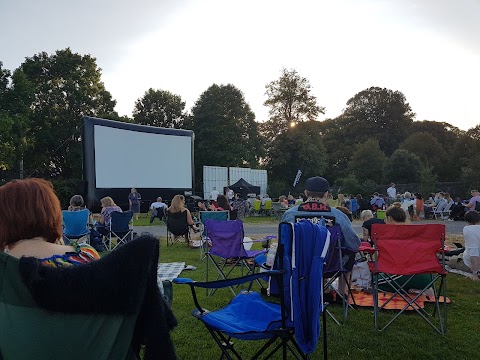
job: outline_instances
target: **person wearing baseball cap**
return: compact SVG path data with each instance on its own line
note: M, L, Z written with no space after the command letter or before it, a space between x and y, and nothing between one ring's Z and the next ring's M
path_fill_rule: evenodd
M311 221L317 221L322 218L327 222L331 221L340 226L343 236L341 245L352 251L356 252L360 244L360 240L355 232L349 219L343 212L335 208L331 208L328 204L328 194L330 190L330 184L324 177L316 176L307 179L305 183L305 193L307 200L303 203L293 207L285 212L282 218L282 222L289 222L294 223L306 218Z

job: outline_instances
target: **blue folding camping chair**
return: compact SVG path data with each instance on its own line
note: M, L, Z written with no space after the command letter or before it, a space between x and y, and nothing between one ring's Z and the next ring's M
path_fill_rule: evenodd
M234 346L233 339L244 340L267 340L254 355L248 357L255 360L264 354L266 359L272 358L278 351L282 351L282 359L286 359L289 352L296 358L307 359L309 355L315 351L320 335L320 313L323 320L323 357L327 360L327 339L323 295L323 283L322 274L324 262L329 246L330 234L324 226L305 221L294 224L282 222L279 226L279 243L273 270L237 278L208 282L197 282L190 279L178 278L173 281L178 284L186 284L190 286L196 308L192 314L204 324L221 350L221 359L243 359ZM258 292L245 291L240 293L226 307L213 311L206 310L200 305L196 292L196 288L216 289L234 286L256 280L267 275L271 277L271 289L275 283L280 297L280 303L274 303L263 300Z
M63 225L63 239L66 244L68 244L73 240L79 240L84 237L86 238L86 242L88 243L90 229L88 225L90 212L87 208L83 210L75 211L62 211Z
M111 220L110 224L108 237L109 241L109 251L113 250L119 246L133 240L134 233L133 228L133 210L122 212L113 211L111 215ZM112 250L112 238L117 238L117 242Z

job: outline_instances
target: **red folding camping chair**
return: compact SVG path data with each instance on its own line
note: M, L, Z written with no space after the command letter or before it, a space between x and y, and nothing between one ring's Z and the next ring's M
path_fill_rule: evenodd
M382 225L374 224L372 228L373 248L374 252L373 259L369 264L372 275L374 294L374 320L375 330L383 331L408 309L412 309L440 334L445 334L447 326L446 291L446 276L444 251L445 225L439 224L413 225ZM406 303L402 309L392 317L382 328L379 324L379 311L392 301L399 296ZM422 297L427 289L433 289L434 303L433 313L428 313L421 301ZM379 286L382 282L391 289L392 293L383 303L379 305ZM414 277L421 274L427 274L431 276L421 286L415 294L409 291L413 284L419 280ZM439 305L442 299L443 306ZM414 286L419 288L419 283ZM432 317L438 318L434 321Z

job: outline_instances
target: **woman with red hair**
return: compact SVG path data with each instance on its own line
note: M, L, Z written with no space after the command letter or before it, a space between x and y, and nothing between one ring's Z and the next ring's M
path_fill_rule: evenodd
M95 249L86 244L73 243L68 246L64 245L62 239L62 218L60 202L53 189L52 185L45 180L32 178L23 180L14 180L0 187L0 250L13 257L20 258L24 256L39 258L42 264L52 266L66 266L77 265L99 259L99 256Z

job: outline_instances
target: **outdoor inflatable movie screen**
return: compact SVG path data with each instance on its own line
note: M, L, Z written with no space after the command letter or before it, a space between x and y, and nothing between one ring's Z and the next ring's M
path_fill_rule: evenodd
M83 145L84 157L84 179L86 183L86 201L88 206L99 205L101 197L110 196L122 208L128 207L128 198L131 188L136 188L142 197L142 203L147 206L159 196L169 201L175 194L191 194L194 180L193 151L194 131L154 127L89 117L84 117Z

